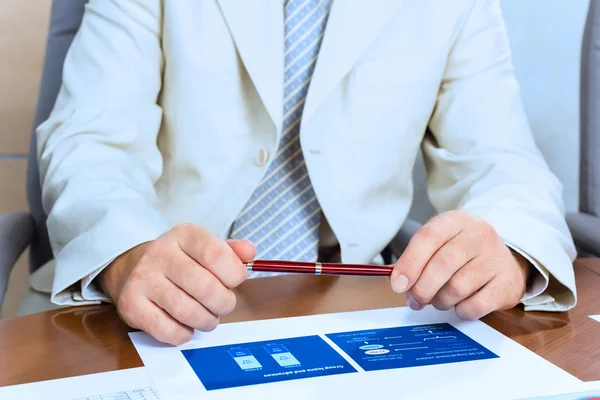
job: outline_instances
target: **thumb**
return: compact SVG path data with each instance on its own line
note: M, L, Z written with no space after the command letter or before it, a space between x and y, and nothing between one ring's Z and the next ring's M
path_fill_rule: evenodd
M229 239L225 241L232 249L240 259L243 262L247 262L252 260L256 255L256 248L254 244L250 241L246 239L239 239L241 240L233 239Z

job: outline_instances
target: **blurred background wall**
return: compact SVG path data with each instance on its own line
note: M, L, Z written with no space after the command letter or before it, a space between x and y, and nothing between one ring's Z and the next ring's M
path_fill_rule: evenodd
M517 78L520 82L524 102L537 142L552 168L564 185L564 197L568 211L576 209L578 200L578 80L581 37L589 0L501 0L513 53ZM26 156L41 70L45 39L51 0L0 0L0 212L26 210L25 187ZM13 273L1 317L12 316L26 288L27 269L23 257ZM410 215L424 222L432 213L426 197L422 164L418 164L415 173L416 202Z
M26 161L41 71L51 0L0 0L0 214L10 211L21 211L27 209L25 190ZM26 257L23 256L13 271L7 294L0 314L0 318L13 316L27 287L26 282L27 272Z

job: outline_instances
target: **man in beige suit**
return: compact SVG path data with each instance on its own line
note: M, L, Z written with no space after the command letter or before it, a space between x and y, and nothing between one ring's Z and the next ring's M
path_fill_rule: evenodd
M402 225L412 203L412 167L420 148L427 163L429 198L440 213L418 231L394 267L390 288L407 294L408 306L417 311L429 304L439 309L454 309L461 318L472 319L522 303L527 310L565 311L577 304L572 266L575 250L564 220L561 187L535 146L521 104L498 0L383 0L369 3L361 0L252 0L92 0L65 62L63 85L51 117L37 129L44 204L55 260L45 268L55 268L51 300L60 305L112 301L125 322L171 344L187 342L194 329L209 331L236 306L232 289L249 277L243 263L255 258L381 263L380 254Z

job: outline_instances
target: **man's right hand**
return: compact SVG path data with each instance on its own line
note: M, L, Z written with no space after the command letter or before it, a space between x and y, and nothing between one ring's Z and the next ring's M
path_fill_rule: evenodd
M220 316L230 313L236 305L236 298L231 289L239 285L246 279L247 269L243 263L252 260L256 254L255 246L247 240L233 240L225 241L196 225L184 224L174 228L154 241L141 244L118 257L98 276L100 286L113 301L122 320L133 328L143 330L159 341L175 345L183 344L191 339L194 330L211 331L218 325Z

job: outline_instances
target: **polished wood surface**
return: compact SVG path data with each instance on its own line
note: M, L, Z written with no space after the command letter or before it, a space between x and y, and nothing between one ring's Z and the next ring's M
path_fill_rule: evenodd
M41 313L0 321L0 386L38 381L143 366L128 336L129 329L120 322L114 308L110 305L69 308ZM600 260L577 260L575 267L579 298L578 305L570 312L558 313L526 312L519 309L494 313L484 318L484 322L577 377L585 381L600 380L600 323L590 319L589 315L600 314ZM393 293L385 277L340 277L295 275L246 281L237 291L238 303L235 311L224 319L223 323L241 321L401 306L405 304L404 296Z
M600 262L595 258L581 258L583 259L578 259L577 262L581 265L593 271L599 275L600 275Z

